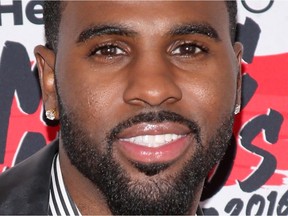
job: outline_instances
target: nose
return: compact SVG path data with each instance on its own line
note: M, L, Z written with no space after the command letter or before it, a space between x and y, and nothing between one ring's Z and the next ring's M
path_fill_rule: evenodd
M182 92L175 79L175 75L172 71L172 67L168 60L166 60L159 55L158 57L151 57L151 55L146 58L144 57L140 60L133 62L129 69L128 83L123 96L125 102L131 105L146 106L154 107L166 104L173 104L182 99Z

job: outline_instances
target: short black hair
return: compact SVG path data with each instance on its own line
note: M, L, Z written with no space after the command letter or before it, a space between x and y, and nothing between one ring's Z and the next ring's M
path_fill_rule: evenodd
M46 43L46 47L55 51L57 50L59 29L62 13L64 9L64 7L63 3L59 0L54 1L46 0L44 1L43 16L45 33Z
M46 45L48 48L54 50L55 52L57 51L58 41L59 27L62 13L65 7L65 3L64 1L56 0L50 1L52 0L45 0L44 5L44 11L43 16L45 29ZM237 4L236 0L225 0L226 5L229 16L229 21L230 35L233 45L236 39L236 35L237 19L236 20L237 12Z

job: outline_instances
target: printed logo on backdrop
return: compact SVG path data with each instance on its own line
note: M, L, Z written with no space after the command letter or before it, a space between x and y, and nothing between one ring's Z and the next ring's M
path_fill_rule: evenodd
M18 42L6 41L1 54L0 65L0 123L0 172L21 161L37 151L56 136L57 128L49 127L42 121L42 106L40 90L35 63L30 60L25 46ZM29 22L39 25L43 23L43 1L28 1L25 6L21 1L14 1L7 2L0 1L0 28L3 28L7 25L11 25L11 23L16 26L25 24L23 20L25 15ZM3 16L9 16L9 23L4 21Z
M9 1L5 0L7 1L0 0L0 26L4 26L6 24L2 22L2 17L5 16L13 16L14 25L23 25L23 16L25 15L30 22L34 24L43 24L43 1L29 1L24 9L22 1L17 0ZM23 14L22 10L26 12Z
M268 56L254 56L257 45L261 35L261 27L252 19L247 16L244 25L239 25L239 40L244 45L243 64L243 89L242 111L240 115L236 117L235 134L238 145L233 167L224 188L232 186L239 189L241 192L231 194L221 210L216 204L213 208L204 206L204 212L208 215L217 215L225 213L231 215L288 215L288 190L281 189L277 190L277 186L286 185L288 181L288 170L287 156L288 152L287 147L287 135L288 126L287 121L288 115L287 108L287 87L288 82L285 78L288 71L288 54L284 53ZM253 1L240 1L246 10L252 13L265 13L272 8L274 1L261 1L261 7L253 7ZM221 165L222 162L227 165L227 157L231 161L231 155L235 155L233 151L230 150L223 160L220 164L217 171L226 167ZM266 186L275 186L274 189L267 190ZM213 194L201 199L204 200L210 198ZM213 191L218 193L219 188ZM208 182L208 187L213 187ZM223 204L223 193L221 197ZM213 177L210 183L213 184Z
M260 0L262 1L260 6L258 6L259 5L259 1L255 2L255 0L241 0L241 2L244 8L248 11L252 13L263 13L269 10L272 6L274 2L274 0L270 0L266 1L264 0ZM257 7L253 6L253 4L255 4L256 2L257 6Z

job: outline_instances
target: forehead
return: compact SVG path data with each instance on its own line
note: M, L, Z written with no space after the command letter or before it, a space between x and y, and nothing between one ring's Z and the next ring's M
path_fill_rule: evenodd
M204 23L210 25L217 30L220 34L229 35L229 18L227 8L224 1L67 1L62 16L60 27L60 37L67 35L75 40L80 33L85 29L95 25L116 24L121 24L133 29L137 32L148 34L149 33L165 34L169 29L176 25L180 25L183 23Z

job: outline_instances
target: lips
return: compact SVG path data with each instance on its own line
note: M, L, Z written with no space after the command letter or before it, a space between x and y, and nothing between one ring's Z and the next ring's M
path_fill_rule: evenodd
M118 136L118 141L116 145L117 148L123 156L129 160L134 162L147 164L152 163L170 163L176 160L182 156L186 152L190 145L192 140L191 136L191 132L187 126L178 123L168 122L163 123L142 123L134 125L122 131Z

